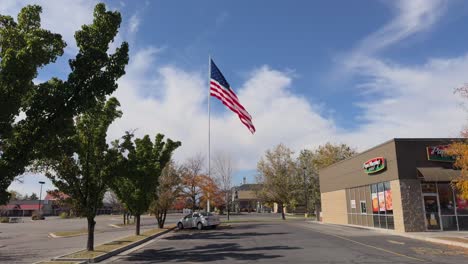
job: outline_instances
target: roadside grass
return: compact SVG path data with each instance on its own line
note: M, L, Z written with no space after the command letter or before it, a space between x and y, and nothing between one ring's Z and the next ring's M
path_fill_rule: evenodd
M35 263L36 264L79 264L84 262L82 261L43 261Z
M100 245L96 246L94 251L90 251L84 250L63 256L60 258L69 259L90 259L95 258L115 250L133 243L151 236L165 231L172 227L168 227L161 229L152 229L144 232L140 235L136 235L130 236L113 241ZM53 262L55 264L57 263Z
M82 230L66 231L60 231L49 233L52 235L57 237L58 238L67 237L71 237L85 235L87 234L87 229L80 229ZM97 233L100 231L94 231Z

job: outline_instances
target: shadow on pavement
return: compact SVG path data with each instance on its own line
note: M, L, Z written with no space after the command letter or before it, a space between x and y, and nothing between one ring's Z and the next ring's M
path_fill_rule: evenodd
M247 232L239 233L235 233L215 231L210 232L200 231L194 231L190 230L188 231L178 231L175 235L168 237L164 238L164 240L179 240L202 239L238 239L248 237L253 237L253 236L257 237L262 236L279 235L288 234L281 232L269 233Z
M270 255L264 253L260 253L257 251L270 251L287 250L302 249L298 247L280 246L256 247L242 248L238 243L225 243L223 244L210 244L202 246L196 246L190 249L181 249L170 247L157 250L153 249L150 249L137 253L132 254L123 260L131 262L134 261L149 263L170 262L168 261L181 262L202 262L219 261L228 259L253 261L261 259L275 259L283 256L278 254Z

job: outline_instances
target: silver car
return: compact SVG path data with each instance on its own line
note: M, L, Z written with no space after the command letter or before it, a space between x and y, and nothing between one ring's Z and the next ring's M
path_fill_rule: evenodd
M179 220L177 224L178 229L182 229L187 228L187 229L196 227L197 229L201 230L205 227L210 227L215 228L220 224L220 220L218 216L211 214L213 213L199 212L194 212L193 214L189 214Z

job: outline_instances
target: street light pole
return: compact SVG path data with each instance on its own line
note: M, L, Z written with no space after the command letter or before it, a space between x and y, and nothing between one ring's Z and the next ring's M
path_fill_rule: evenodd
M305 206L306 204L305 216L307 219L308 215L309 208L308 203L308 188L306 180L306 167L303 167L304 186L305 194Z
M43 181L39 181L40 186L40 190L39 205L39 209L38 207L39 211L39 215L42 216L41 210L41 206L42 192L42 187L45 182Z

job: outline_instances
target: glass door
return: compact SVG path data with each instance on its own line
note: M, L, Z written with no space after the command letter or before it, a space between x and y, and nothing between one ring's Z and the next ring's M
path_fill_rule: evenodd
M439 204L437 194L423 194L423 201L425 210L426 226L427 230L441 230L440 220L439 209Z

